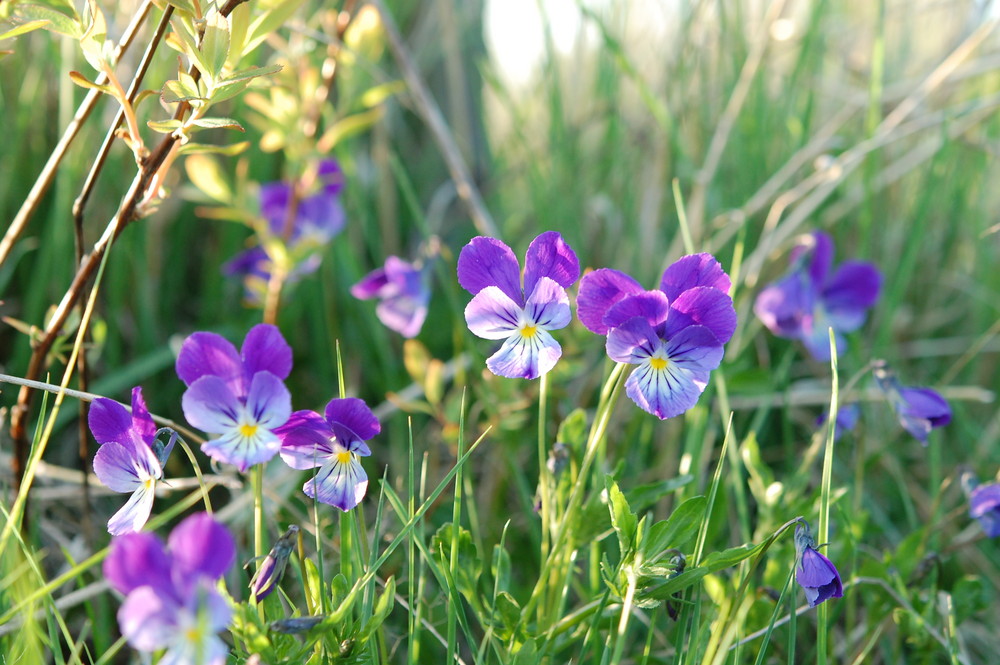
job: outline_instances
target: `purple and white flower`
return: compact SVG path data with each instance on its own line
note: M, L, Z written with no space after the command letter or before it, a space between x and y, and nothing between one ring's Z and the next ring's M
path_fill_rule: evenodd
M519 263L512 250L499 240L482 236L474 238L461 250L457 270L460 285L475 296L464 311L467 324L472 333L484 339L505 340L499 350L486 360L487 367L496 375L509 378L535 379L551 370L561 356L561 347L549 332L565 327L571 320L569 300L566 290L579 278L580 268L576 255L558 232L550 231L537 236L529 246L525 259L524 284L522 289Z
M149 517L154 499L156 482L163 478L163 468L173 446L173 438L165 447L157 441L157 429L143 399L140 386L132 389L131 414L121 403L105 398L95 399L91 406L88 421L91 432L101 446L96 453L93 465L95 473L103 484L115 492L131 493L129 500L108 522L108 532L113 535L140 531Z
M707 385L711 371L720 365L724 352L723 346L733 335L737 322L732 300L728 294L731 284L728 276L715 258L707 253L684 256L667 268L662 277L659 289L646 290L632 277L613 269L599 269L582 277L578 299L578 315L582 323L593 332L607 336L606 350L613 360L637 366L626 381L626 393L642 409L662 419L677 416L694 406Z
M389 256L386 260L384 266L373 271L351 287L351 293L354 297L364 300L376 298L380 301L376 308L376 315L385 326L408 338L418 335L427 315L430 292L429 281L424 267L406 261L395 256Z
M346 216L339 196L343 187L343 172L335 160L321 160L317 174L320 186L317 192L297 200L294 216L289 219L289 209L293 196L294 185L283 181L262 184L260 188L260 213L266 225L258 232L262 237L252 246L235 256L222 267L225 275L243 277L247 301L256 304L263 303L275 259L269 252L270 240L281 240L292 264L286 279L289 284L313 272L319 267L321 258L319 251L344 229Z
M817 231L809 235L792 253L791 270L779 281L766 287L758 294L754 307L755 314L771 332L780 337L801 340L814 358L823 361L830 360L828 329L833 328L839 355L846 348L845 333L853 332L862 326L869 310L878 298L881 286L881 274L873 264L860 261L846 261L830 273L834 248L832 239L825 233Z
M831 598L839 598L843 596L843 587L840 575L833 563L825 556L817 551L808 522L800 521L796 526L794 537L797 554L797 560L796 581L803 587L809 606L814 607Z
M239 353L231 343L217 334L204 332L194 333L185 340L176 363L177 374L188 387L182 398L182 408L189 423L216 437L202 445L203 451L214 459L237 466L243 472L253 465L267 461L279 452L281 443L274 430L287 421L291 413L291 397L283 381L289 374L293 363L291 350L278 329L272 325L260 324L249 330Z
M931 430L948 424L951 420L952 412L949 404L938 392L930 388L902 386L895 374L884 361L875 361L873 373L877 385L888 401L901 425L924 445L928 444L928 437Z
M275 431L281 442L280 456L291 468L303 470L319 467L319 471L303 485L304 494L320 502L335 506L345 512L355 507L364 497L368 484L368 477L360 461L361 457L369 456L371 452L366 442L380 432L381 426L373 412L362 400L355 398L332 399L326 406L325 417L313 411L298 411L292 414L287 423Z
M216 633L228 627L232 613L229 604L218 590L218 582L235 560L235 542L227 529L204 512L185 518L170 534L166 548L153 533L127 534L113 539L103 566L104 574L112 588L126 596L117 616L121 633L133 648L148 653L167 649L159 662L171 665L224 665L229 649Z
M994 482L980 485L976 476L971 470L966 470L961 475L961 486L969 501L969 516L978 521L988 538L1000 536L1000 483Z

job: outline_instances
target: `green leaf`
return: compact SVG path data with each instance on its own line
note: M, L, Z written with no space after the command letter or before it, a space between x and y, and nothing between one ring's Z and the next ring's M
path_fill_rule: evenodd
M15 15L18 19L30 22L43 20L49 22L45 29L79 40L84 32L79 16L71 16L47 6L31 3L18 3L14 8Z
M219 128L235 129L241 132L245 132L244 128L235 120L230 118L215 117L213 118L200 118L193 121L193 124L199 127L207 129L221 129Z
M401 93L406 90L406 85L404 81L397 80L378 85L369 89L363 93L360 100L362 105L367 108L372 108L381 104L387 99Z
M500 634L504 639L508 639L513 633L520 621L521 615L521 609L516 600L508 592L500 592L497 596L494 608L493 619L495 627L499 629Z
M189 181L202 192L214 200L226 204L232 203L234 199L233 193L216 159L205 154L199 155L195 154L185 160L184 165Z
M106 22L102 11L98 6L95 0L87 0L88 16L89 20L86 30L80 38L80 45L86 59L96 70L101 71L106 63L105 45L107 34Z
M109 85L101 85L93 82L86 78L82 73L75 71L70 71L69 76L72 82L77 85L84 88L98 90L106 94L114 96L115 92Z
M681 549L695 536L703 518L707 499L701 495L686 500L676 508L667 520L658 522L652 525L648 531L641 546L644 558L649 561L657 561L667 549L674 548Z
M608 501L612 525L618 537L620 557L623 561L629 553L635 551L636 541L637 519L636 515L632 513L627 500L611 477L607 476L605 480L605 485L608 495Z
M217 11L212 11L205 17L205 28L200 49L203 61L209 69L203 72L211 82L219 81L229 54L230 41L229 22Z
M184 145L179 148L179 154L185 155L216 154L227 156L234 156L245 152L250 146L250 141L243 141L232 144L226 145L218 145L190 142Z
M174 6L175 10L179 10L188 14L193 18L200 18L198 11L194 3L190 0L166 0L167 4Z
M667 495L688 484L693 480L693 476L686 474L668 480L642 485L627 491L626 495L630 505L637 514L645 510Z
M364 641L380 627L391 612L394 606L395 584L393 576L386 579L385 590L379 598L374 608L372 616L366 621L359 634L357 640Z
M212 90L209 100L211 104L222 102L236 96L245 90L251 82L250 80L241 80L215 86Z
M498 543L494 547L491 565L491 572L496 584L496 588L500 591L504 591L510 588L511 572L511 561L509 553Z
M688 569L659 586L648 589L643 592L643 597L664 600L668 599L673 593L691 586L707 575L732 566L761 552L769 543L765 542L755 546L746 544L718 552L714 552L708 555L700 566Z
M382 107L377 107L370 110L348 116L334 123L323 135L318 143L322 147L321 152L329 151L345 139L368 129L382 116L383 112Z
M318 608L322 607L321 599L322 587L322 581L319 574L317 566L313 560L308 558L304 560L305 578L303 582L304 586L304 593L307 599L307 606L314 608Z
M259 16L252 22L247 30L248 34L240 56L245 56L251 52L271 33L282 27L298 8L304 0L279 0L268 10Z
M4 33L0 34L0 41L16 37L46 26L50 24L50 20L46 19L38 19L36 20L28 21Z
M165 103L175 103L184 101L201 100L205 100L199 93L196 87L192 89L181 80L169 80L165 82L160 94L161 100Z
M986 584L983 579L977 576L967 575L957 581L951 591L956 622L959 625L971 616L987 609L990 605L991 598Z
M576 452L581 452L586 441L587 431L587 419L586 412L582 409L578 408L569 413L559 426L557 433L557 441L564 443Z
M190 23L182 17L176 16L170 20L173 30L167 38L167 43L189 57L195 66L203 75L207 75L212 70L203 57L202 53L197 44L197 38Z
M454 573L456 589L471 602L478 596L478 581L481 573L482 563L472 539L471 533L463 527L459 527L457 547L457 561ZM450 564L453 542L454 528L452 523L446 523L439 528L432 538L431 542L432 548L443 560L446 566Z
M166 120L154 121L156 120L147 121L147 126L157 132L168 134L182 127L183 123L177 119L170 119Z
M251 79L262 76L272 75L282 70L283 66L279 64L274 64L262 67L251 67L247 69L240 70L224 78L222 83L229 83L244 80Z
M229 16L230 28L230 52L234 66L238 63L244 53L244 48L250 21L250 7L249 3L241 3L235 7Z

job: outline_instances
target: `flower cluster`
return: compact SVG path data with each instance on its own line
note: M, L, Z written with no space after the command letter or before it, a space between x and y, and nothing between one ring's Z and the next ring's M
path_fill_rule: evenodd
M335 160L321 160L317 170L317 178L320 184L318 192L299 198L294 197L294 185L286 182L262 183L260 190L260 214L264 221L258 240L252 247L240 253L223 266L223 273L243 278L247 300L255 305L263 302L275 260L275 253L279 247L289 256L291 267L286 280L293 282L317 269L321 259L319 251L344 229L346 216L340 200L340 194L343 187L343 172ZM283 241L275 247L273 240ZM295 209L290 208L295 198Z
M831 561L817 550L809 524L803 520L796 524L794 538L798 562L796 572L796 581L803 587L809 606L814 607L831 598L839 598L843 596L843 585L838 571Z
M729 295L730 279L714 257L704 253L682 257L665 270L658 289L646 290L632 277L613 269L600 269L583 276L578 297L578 317L591 332L607 336L606 350L613 360L638 366L626 381L626 393L642 409L662 419L677 416L694 406L707 385L711 370L717 368L723 357L723 346L733 335L737 322L732 300Z
M771 332L778 336L802 341L813 357L821 361L828 361L830 357L828 329L833 329L839 356L846 348L845 334L861 328L866 318L867 311L877 301L881 286L881 274L873 264L859 261L846 261L830 274L834 248L832 239L825 233L817 231L811 234L793 251L790 271L779 281L766 287L758 294L754 307L755 314Z
M135 387L132 392L131 413L122 405L110 399L98 398L91 405L88 422L92 434L101 446L95 455L94 472L102 483L115 492L132 493L128 501L108 522L108 531L113 535L139 531L149 518L155 495L156 482L163 478L163 468L173 447L173 437L165 446L157 440L157 429L142 396L141 388Z
M148 533L126 534L113 540L103 566L104 574L112 588L126 596L117 614L121 633L133 648L149 653L163 649L167 650L159 663L221 665L226 662L228 647L216 634L228 626L232 613L228 602L218 590L218 582L235 560L235 543L228 530L207 514L201 513L184 519L170 534L166 548L155 535Z
M244 472L251 466L267 461L278 453L281 443L274 430L287 421L291 413L291 397L283 381L289 375L292 365L292 351L276 327L260 323L249 331L239 352L224 338L214 333L200 332L192 334L183 343L176 364L177 374L188 387L182 398L183 411L189 423L215 436L201 447L204 452L218 461L234 465Z
M472 239L460 252L457 269L459 284L474 296L464 312L469 329L480 338L504 341L500 349L487 360L487 367L496 375L509 378L535 379L551 370L561 356L562 348L549 332L567 326L571 319L569 300L566 290L579 278L580 268L576 255L559 233L550 231L537 236L526 251L523 289L519 263L512 250L498 239L480 236Z

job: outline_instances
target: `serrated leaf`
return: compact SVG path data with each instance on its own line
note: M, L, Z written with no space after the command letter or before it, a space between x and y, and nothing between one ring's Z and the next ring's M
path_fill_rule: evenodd
M84 31L80 21L78 17L65 14L50 7L31 3L19 3L14 7L15 15L20 19L32 22L41 20L48 21L45 29L76 39L80 39Z
M664 551L670 548L682 548L697 532L704 515L705 507L707 502L703 495L686 500L675 509L667 520L657 522L650 527L641 546L645 560L657 561Z
M304 0L285 0L276 4L255 19L250 25L247 31L248 35L245 40L242 51L239 55L244 56L251 52L266 38L268 34L275 31L284 25L287 20L292 16Z
M162 133L169 134L183 126L183 123L177 119L169 119L167 120L154 121L156 120L147 121L147 126L155 131Z
M230 118L214 117L212 118L200 118L193 121L192 124L205 129L221 129L219 128L235 129L241 132L245 132L244 128L235 120Z
M203 72L213 83L220 80L224 66L228 58L230 43L229 22L217 11L212 11L205 18L205 27L200 50L204 62L209 69Z
M637 527L637 518L630 508L628 502L616 483L609 475L605 480L605 485L608 495L608 505L610 512L612 526L618 538L620 556L623 561L628 554L634 551Z
M215 154L227 156L234 156L245 152L250 146L250 141L242 141L237 143L226 145L218 145L190 142L184 145L179 148L179 154L186 155Z
M87 79L82 73L75 71L70 71L69 76L72 82L77 85L84 88L98 90L106 94L113 96L115 91L110 87L111 86L98 84Z

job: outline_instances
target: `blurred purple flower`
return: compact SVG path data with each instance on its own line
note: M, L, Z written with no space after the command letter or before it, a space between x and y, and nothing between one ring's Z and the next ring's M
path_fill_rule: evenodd
M951 421L952 413L949 403L936 391L930 388L902 386L895 374L884 361L875 361L873 372L877 385L892 407L901 425L924 445L928 444L928 435L932 429L946 425Z
M961 485L969 500L969 515L978 521L988 537L995 537L1000 536L1000 483L993 482L983 485L979 485L977 477L970 471L966 471L961 474Z
M737 321L729 291L730 279L716 259L708 253L684 256L667 268L662 277L659 289L647 291L630 276L612 269L599 269L582 277L578 299L578 317L591 332L607 336L606 351L613 360L638 366L626 381L626 393L640 408L662 419L677 416L694 406L707 385L711 371L720 365L723 355L723 345L732 337Z
M332 240L345 226L346 216L340 200L340 193L343 188L343 172L335 160L322 160L318 166L319 192L299 199L286 239L286 229L294 185L284 182L263 183L260 188L260 212L267 224L267 234L273 238L285 239L286 250L293 261L285 283L292 283L313 272L319 267L321 257L318 251ZM256 304L263 302L272 269L273 257L268 254L266 243L258 242L223 265L223 273L228 276L243 277L247 300Z
M295 546L300 528L296 525L290 525L286 532L275 543L256 572L250 583L250 590L254 601L258 603L271 594L280 582L287 564L289 557Z
M841 578L836 568L828 558L816 550L815 542L811 534L810 526L803 520L796 525L794 537L798 562L796 573L796 581L803 587L809 606L814 607L830 598L839 598L843 596L843 588Z
M376 315L384 325L408 338L414 337L419 333L427 315L430 292L429 281L424 268L394 256L388 256L384 266L373 271L351 287L351 293L354 297L364 300L375 298L381 300L376 308Z
M188 387L182 398L182 408L189 423L217 437L202 445L203 451L214 459L234 465L244 472L251 466L267 461L280 451L281 443L274 430L287 421L291 412L291 398L282 380L289 375L292 364L292 351L276 327L260 323L249 331L239 353L232 344L217 334L204 332L194 333L185 340L176 363L177 374Z
M838 441L844 432L851 431L855 428L860 417L860 406L856 403L848 403L840 406L837 413L834 434L834 442ZM816 420L817 427L821 427L827 422L828 416L828 412L823 412Z
M847 347L843 334L859 329L864 322L868 311L879 297L882 275L872 263L857 261L845 261L830 275L834 247L832 239L825 233L817 231L809 235L807 240L793 251L790 272L777 282L766 287L758 294L753 311L767 328L777 336L801 340L815 359L825 361L830 359L828 328L833 328L839 355Z
M469 330L481 338L504 341L500 349L486 360L487 367L496 375L509 378L535 379L551 370L561 356L561 347L548 331L564 328L571 320L570 306L566 289L578 279L580 270L576 255L558 232L550 231L537 236L530 244L525 259L524 286L522 291L520 268L517 258L509 247L497 239L480 236L472 239L461 251L458 262L457 272L460 285L475 296L464 311Z
M114 492L133 493L124 506L108 521L108 532L113 535L140 531L149 517L154 499L156 482L162 479L164 466L173 446L173 439L165 447L157 441L157 429L143 399L140 387L133 387L131 401L132 407L131 414L121 403L105 398L94 399L90 409L88 424L95 439L101 445L94 458L94 472L102 483Z
M172 665L224 665L229 649L216 634L229 624L232 613L229 604L217 589L218 582L233 563L235 556L235 543L227 529L204 512L185 518L170 534L166 548L153 533L126 534L113 539L103 566L104 574L112 588L126 596L117 616L121 633L133 648L147 653L167 649L160 662Z
M362 400L355 398L332 399L326 406L325 417L313 411L297 411L275 432L281 442L280 456L291 468L303 470L319 467L319 471L303 487L304 494L320 502L335 506L345 512L356 506L364 498L369 480L359 458L372 453L365 442L380 433L381 425L373 412Z

